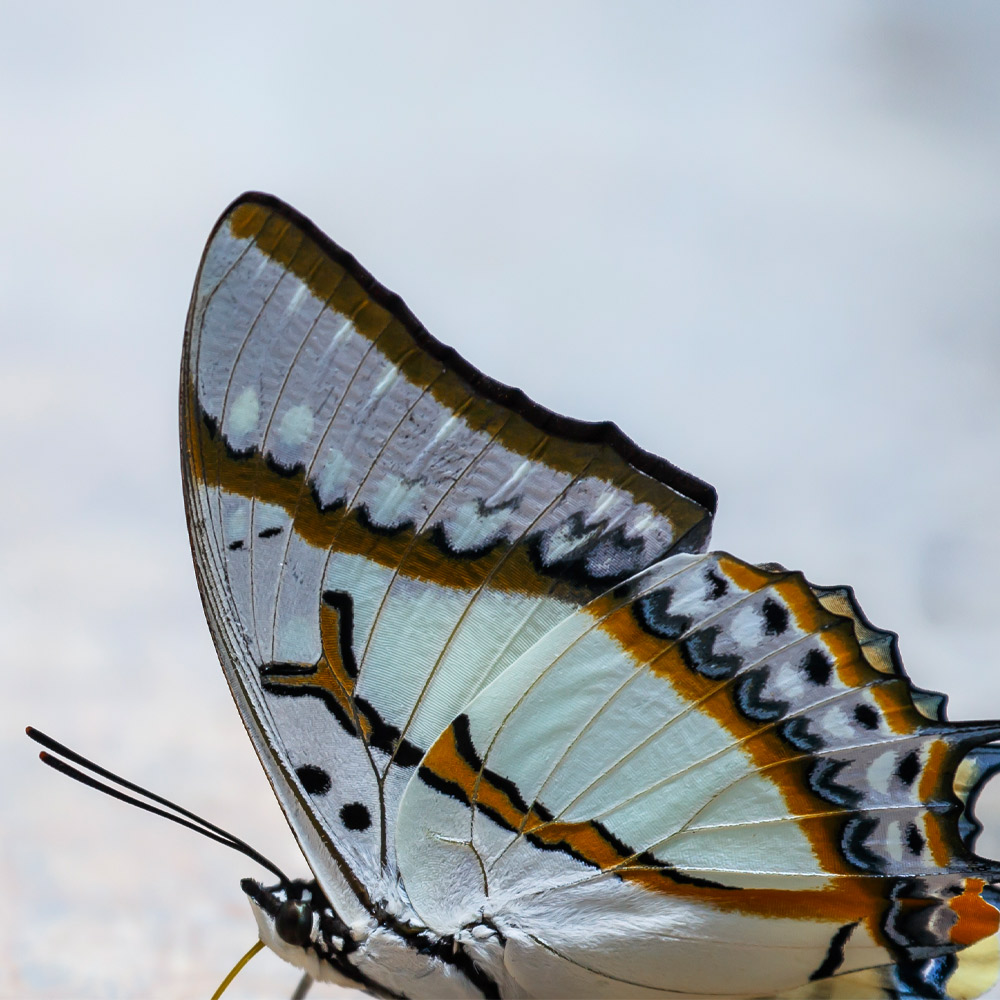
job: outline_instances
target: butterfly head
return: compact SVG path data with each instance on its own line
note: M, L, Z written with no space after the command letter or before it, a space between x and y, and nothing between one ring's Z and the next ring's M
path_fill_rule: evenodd
M251 878L244 878L240 884L250 901L258 927L261 941L281 957L308 972L315 978L329 980L331 971L345 967L346 955L358 947L348 925L339 917L315 880L290 880L267 888Z

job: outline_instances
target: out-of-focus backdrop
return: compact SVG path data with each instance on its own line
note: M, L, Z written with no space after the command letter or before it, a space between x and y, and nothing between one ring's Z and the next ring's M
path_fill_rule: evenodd
M305 871L228 694L201 612L184 527L176 438L177 364L191 283L208 229L228 202L247 187L274 192L305 212L405 299L432 332L486 371L566 414L617 421L637 441L718 486L721 501L714 544L752 560L784 562L820 583L852 583L872 620L901 632L903 655L917 684L950 692L953 718L1000 717L1000 5L985 2L523 3L14 3L0 3L0 339L0 460L4 525L0 562L2 897L0 901L0 995L7 998L207 996L256 935L238 880L256 867L221 847L88 791L41 767L22 729L27 722L232 829L288 869ZM236 981L233 998L289 995L297 975L263 954ZM1000 855L1000 791L983 799L984 852Z

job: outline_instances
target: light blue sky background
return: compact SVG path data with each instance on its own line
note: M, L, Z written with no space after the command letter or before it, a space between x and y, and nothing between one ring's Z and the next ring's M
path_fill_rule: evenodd
M3 900L0 904L0 996L206 996L256 935L237 880L254 867L219 847L78 788L39 766L20 728L28 722L224 824L292 870L303 867L241 727L208 639L186 547L176 445L177 364L191 282L208 229L228 202L247 187L272 191L305 212L405 299L430 330L489 373L576 417L615 419L636 440L718 486L716 545L752 560L780 561L821 583L852 583L874 622L897 629L915 681L951 693L953 718L1000 716L1000 495L1000 7L991 3L698 3L242 3L0 3L0 175L6 200L0 220L0 447L5 513L0 579ZM297 977L278 961L258 957L232 996L287 995ZM1000 853L1000 792L985 803L987 852Z

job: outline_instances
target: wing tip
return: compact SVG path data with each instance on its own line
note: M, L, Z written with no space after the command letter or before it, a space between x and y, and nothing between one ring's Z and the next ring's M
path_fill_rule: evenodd
M512 410L538 429L578 442L607 446L634 468L701 507L710 523L717 509L717 493L714 487L664 458L642 448L612 421L586 421L556 413L532 399L521 389L501 382L485 374L453 348L441 342L428 331L400 296L383 285L350 253L338 244L300 212L278 197L262 191L248 190L233 200L222 213L211 232L209 243L234 214L247 207L258 207L277 214L304 232L353 277L372 300L392 313L430 356L453 371L475 391Z

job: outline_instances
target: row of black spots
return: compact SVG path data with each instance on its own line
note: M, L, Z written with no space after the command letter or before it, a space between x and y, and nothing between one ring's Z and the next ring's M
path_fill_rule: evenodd
M354 701L359 713L368 722L369 730L367 741L369 745L382 751L393 758L393 764L407 768L418 766L424 755L424 751L408 740L402 737L400 729L386 722L371 702L364 698L355 696Z
M850 765L850 761L822 758L815 761L809 768L807 780L812 791L826 801L843 808L854 809L861 803L864 797L861 791L838 782L836 777Z
M319 699L347 733L353 736L360 736L353 718L343 707L333 693L318 685L300 684L288 685L279 680L271 680L277 676L311 676L317 672L317 664L301 664L282 662L271 662L260 666L260 674L263 691L271 695L285 697L313 697Z
M345 671L351 678L358 678L358 668L354 652L354 644L353 639L355 627L354 620L354 604L352 595L345 591L327 589L322 592L322 603L336 611L338 616L337 620L338 642L340 658Z
M784 717L790 709L790 703L786 700L778 698L766 698L765 693L770 675L769 667L761 666L748 671L740 677L735 696L737 707L744 716L756 722L767 723L774 722Z
M284 529L280 526L273 526L261 530L257 533L257 537L264 540L281 535ZM228 544L229 551L237 551L245 548L245 539L237 539Z
M295 768L295 772L304 789L310 796L317 797L325 796L331 791L332 783L329 773L318 765L306 764ZM363 831L371 827L371 816L367 807L362 802L349 802L342 806L339 813L341 821L349 831Z

